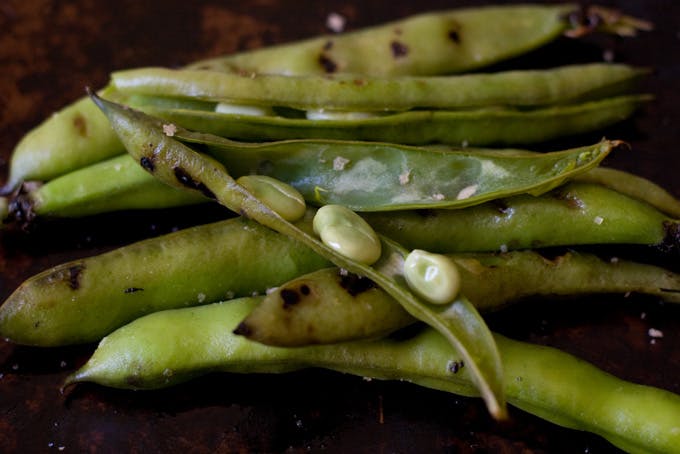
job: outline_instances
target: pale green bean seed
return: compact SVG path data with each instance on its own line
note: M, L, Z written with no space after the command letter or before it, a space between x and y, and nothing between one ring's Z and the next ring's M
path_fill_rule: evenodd
M246 104L239 104L220 102L215 106L215 112L219 113L252 116L268 116L273 115L273 111L270 107Z
M350 209L341 205L325 205L318 210L313 220L313 229L325 244L343 255L358 262L369 265L377 261L381 254L381 244L377 235L370 225Z
M379 114L375 112L344 111L339 111L320 109L314 110L306 110L306 118L310 120L360 120L377 117Z
M305 201L302 195L293 187L281 181L274 178L262 175L247 175L236 179L237 183L244 187L250 192L283 218L288 221L292 222L300 219L304 216L306 209Z
M411 289L429 302L437 304L447 304L454 300L460 289L460 275L457 267L453 261L444 255L431 253L420 249L414 249L407 257L404 263L404 276Z

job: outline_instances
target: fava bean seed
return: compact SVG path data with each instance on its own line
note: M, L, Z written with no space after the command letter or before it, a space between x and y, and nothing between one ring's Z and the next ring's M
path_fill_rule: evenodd
M459 272L454 262L444 255L430 253L423 250L415 249L409 253L404 262L404 276L410 288L429 302L436 304L448 304L456 298L461 286Z
M314 217L313 224L314 231L324 243L346 257L367 265L371 265L381 257L381 245L380 240L369 224L353 211L341 205L325 205L318 210Z
M261 175L247 175L238 178L236 182L247 189L251 193L287 221L293 222L303 217L306 209L305 201L301 194L293 187L276 179Z

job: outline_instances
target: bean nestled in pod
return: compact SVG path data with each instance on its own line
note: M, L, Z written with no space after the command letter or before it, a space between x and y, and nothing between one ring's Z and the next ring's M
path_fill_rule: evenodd
M422 250L417 249L410 252L404 262L404 276L410 288L429 302L436 304L448 304L456 298L461 287L460 274L454 262L442 254L435 254Z
M326 245L348 258L367 265L375 263L381 257L381 245L380 240L369 224L349 208L339 205L325 205L318 210L313 219L313 227L314 231Z
M303 197L296 189L289 185L273 178L261 175L247 175L238 178L236 182L247 189L251 193L284 219L291 222L297 221L305 215L306 207L305 201Z

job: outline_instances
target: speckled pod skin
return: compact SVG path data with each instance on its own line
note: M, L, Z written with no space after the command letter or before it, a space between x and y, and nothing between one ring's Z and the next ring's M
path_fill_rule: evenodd
M133 389L155 389L169 386L215 371L238 373L282 373L309 367L322 367L369 378L401 380L436 389L468 396L478 396L469 374L469 368L441 335L429 328L405 340L386 339L295 348L269 347L232 334L231 330L261 301L258 297L199 307L159 312L139 319L106 337L88 362L66 380L68 385L79 382L92 382L111 387ZM633 453L673 453L680 445L680 396L667 391L623 381L573 356L555 349L516 341L497 335L495 340L500 352L505 373L503 384L509 403L554 423L573 429L589 431L601 435L620 448ZM371 312L367 311L360 316L371 318Z
M231 297L261 293L301 274L328 265L326 261L298 243L246 219L234 219L192 228L132 244L107 253L62 264L47 270L25 281L0 307L0 335L16 343L41 346L54 346L97 341L116 328L144 314L170 308L207 303ZM311 228L311 218L298 224L303 228Z

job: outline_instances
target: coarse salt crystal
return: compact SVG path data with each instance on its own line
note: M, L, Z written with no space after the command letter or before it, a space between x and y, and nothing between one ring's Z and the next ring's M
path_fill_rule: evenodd
M433 199L439 201L444 200L445 198L444 194L440 193L436 193L432 195L432 197Z
M345 170L345 166L351 161L349 159L339 156L333 159L333 169L339 171Z
M458 200L462 200L467 199L474 195L478 189L478 185L474 184L476 185L470 185L463 188L458 194L456 198Z
M403 173L399 175L399 182L402 186L407 184L410 182L410 178L411 172L412 171L408 170Z
M663 338L663 336L664 336L662 331L654 328L650 328L648 331L648 335L653 338Z
M598 225L601 225L603 223L604 219L604 218L600 216L596 216L594 219L594 223Z
M162 125L163 131L166 136L173 137L177 131L177 129L176 125L172 124L165 124L163 126Z
M346 21L345 17L335 12L331 12L327 17L326 24L327 28L336 33L339 33L345 30Z

